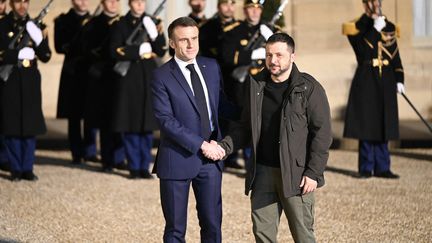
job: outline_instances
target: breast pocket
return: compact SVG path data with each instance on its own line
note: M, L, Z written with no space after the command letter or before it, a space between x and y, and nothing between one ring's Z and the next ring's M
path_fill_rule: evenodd
M306 104L306 99L304 93L305 92L293 92L290 97L289 102L290 107L289 112L289 117L292 131L296 131L298 130L305 129L307 126Z

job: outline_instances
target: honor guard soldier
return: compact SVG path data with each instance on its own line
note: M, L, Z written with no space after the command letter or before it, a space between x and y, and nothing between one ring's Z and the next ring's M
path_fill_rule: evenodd
M272 30L262 22L261 17L263 10L263 5L264 1L260 0L246 0L244 3L244 13L246 17L244 21L236 22L229 26L225 27L226 33L222 45L222 56L223 62L222 66L224 71L224 90L229 99L241 108L243 103L244 91L244 80L238 80L232 76L233 71L237 68L250 65L254 61L259 65L264 65L265 55L265 49L263 46L259 46L255 49L250 49L246 47L250 41L254 41L253 38L254 34L258 33L257 37L263 36L266 40L273 34L273 30ZM225 166L228 167L240 168L236 161L236 158L228 158L225 162ZM245 162L248 160L249 149L246 149ZM260 69L249 69L254 72L250 74L256 74Z
M398 139L399 135L397 92L404 93L404 74L396 38L399 32L396 26L381 14L381 0L363 0L365 12L358 20L343 24L343 32L347 37L355 53L358 65L351 85L345 119L344 137L359 139L359 173L361 178L368 178L372 176L395 179L400 177L390 171L390 155L388 149L388 141Z
M205 9L206 4L206 0L189 0L189 7L190 5L192 12L187 16L191 18L200 26L205 23L207 19L206 19L204 11Z
M217 59L221 64L221 56L220 56L224 33L234 27L226 28L228 26L233 26L232 24L236 22L234 18L235 6L235 0L218 0L218 11L213 18L210 19L200 27L199 39L200 45L200 54L204 56Z
M90 63L85 110L84 113L84 119L87 125L92 128L98 128L100 131L100 148L103 171L108 172L112 171L112 167L121 168L126 168L124 161L125 157L121 134L111 132L112 110L113 105L112 101L114 90L114 73L113 71L114 61L110 54L109 45L110 30L114 23L121 18L118 14L119 6L119 0L101 0L101 4L103 12L97 16L92 18L86 26L83 34L84 46L84 50Z
M115 68L122 62L128 63L128 68L124 70L115 69L119 73L118 78L115 83L115 88L113 109L113 132L120 132L124 134L124 142L130 174L130 178L134 179L139 178L144 178L148 179L153 178L149 171L149 166L152 159L151 152L153 137L152 132L157 129L156 121L152 110L150 81L152 80L152 72L157 66L155 58L164 56L166 49L166 41L163 33L161 24L156 25L153 17L145 14L146 4L146 0L129 0L130 11L117 22L113 26L110 43L111 54L117 62Z
M11 9L10 13L0 20L0 66L9 65L13 65L10 75L0 82L0 134L5 136L6 143L10 165L11 178L14 182L22 179L34 181L39 178L33 173L33 166L35 158L36 136L46 132L46 127L42 111L41 94L41 75L37 66L37 60L44 62L48 62L51 57L51 52L48 44L47 33L43 24L33 22L28 15L29 0L10 0L10 5ZM10 48L10 43L16 41L15 45L22 49ZM24 29L21 36L15 37Z
M65 56L61 73L59 93L58 97L57 118L64 118L68 119L68 138L72 156L72 163L76 164L80 164L83 159L89 161L98 161L96 154L96 131L87 127L87 125L84 121L84 137L81 133L81 121L83 117L86 93L88 64L85 60L82 45L82 31L85 24L89 21L90 17L88 10L88 0L72 0L72 7L66 14L62 14L55 19L54 34L54 39L56 52Z

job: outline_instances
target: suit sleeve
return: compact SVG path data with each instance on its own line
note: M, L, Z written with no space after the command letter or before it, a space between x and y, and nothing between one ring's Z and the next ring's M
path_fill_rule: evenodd
M329 149L332 141L331 130L331 121L329 103L322 85L316 84L309 95L307 108L309 136L309 150L304 175L318 182L318 186L322 186L324 182L323 174L326 166L329 155Z
M171 97L169 92L164 83L163 76L157 71L153 73L152 91L153 105L154 114L161 130L161 134L174 143L179 146L194 154L199 151L204 139L197 135L192 131L186 127L179 121L176 118L172 108L172 102L175 102Z

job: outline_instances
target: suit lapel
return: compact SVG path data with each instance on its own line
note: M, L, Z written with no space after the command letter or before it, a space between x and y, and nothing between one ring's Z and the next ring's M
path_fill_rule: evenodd
M195 98L190 87L177 64L174 59L173 57L170 61L171 67L171 72L174 78L178 81L180 85L183 89L187 95L189 99L193 105L196 111L199 113L199 111L195 101Z

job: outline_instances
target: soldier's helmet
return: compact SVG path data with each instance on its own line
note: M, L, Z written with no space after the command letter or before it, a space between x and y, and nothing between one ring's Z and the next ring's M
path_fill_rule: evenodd
M244 8L250 7L254 6L252 7L258 7L263 8L263 3L264 5L265 0L245 0L244 3Z

